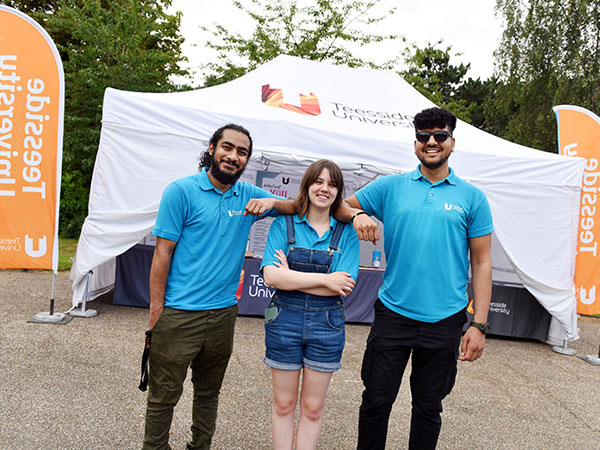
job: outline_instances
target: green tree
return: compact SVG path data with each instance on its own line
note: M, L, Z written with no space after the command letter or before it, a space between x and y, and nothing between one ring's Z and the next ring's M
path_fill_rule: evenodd
M206 86L223 83L236 78L282 54L286 54L312 60L323 61L355 67L363 66L391 68L393 61L379 66L355 55L348 47L358 47L397 39L398 35L388 35L373 33L367 33L361 30L368 27L373 28L388 16L394 13L395 9L388 10L380 15L374 16L373 11L382 0L355 0L350 2L343 0L314 0L302 6L295 0L253 0L245 2L233 1L234 5L248 15L254 25L254 30L251 36L245 37L239 33L230 31L223 25L215 24L212 28L202 27L212 33L215 38L206 45L218 52L218 62L207 64Z
M403 52L405 69L399 72L402 77L420 92L433 102L452 111L461 119L487 131L499 131L488 124L488 117L489 113L488 100L494 96L498 84L494 77L486 80L466 78L471 65L461 63L457 65L451 63L452 57L460 54L453 54L450 46L443 47L443 42L439 41L434 44L428 43L423 49L414 44L409 45Z
M414 44L409 45L403 52L405 69L399 72L402 77L420 92L433 102L455 112L461 119L470 121L467 113L468 105L466 100L457 95L459 88L464 86L466 74L470 68L470 64L453 65L449 62L452 56L450 46L440 48L443 44L441 40L434 44L428 43L423 49Z
M168 92L178 88L169 80L171 75L188 75L179 65L184 59L181 53L182 38L179 33L180 16L167 14L164 10L171 4L170 0L60 0L52 2L38 2L16 1L12 3L29 4L31 13L53 38L61 55L65 73L65 118L63 156L63 174L61 194L60 234L67 237L78 236L82 224L87 214L87 206L92 173L99 141L104 91L108 87L126 90L150 92Z
M456 96L466 102L467 106L466 113L469 123L485 131L495 135L506 138L505 134L507 126L507 115L502 106L501 100L507 87L495 75L485 80L468 78L457 90Z
M9 6L27 14L33 16L38 13L43 12L49 13L55 11L57 2L54 0L3 0L3 3Z
M499 117L504 116L506 126L503 136L525 145L548 151L557 151L556 123L552 107L559 104L573 104L584 107L596 112L600 111L600 62L598 55L600 48L600 0L496 0L496 12L503 17L506 24L500 45L495 55L498 74L503 86L492 102L491 107Z
M444 48L436 47L442 45L442 41L438 41L435 45L430 43L423 48L419 48L413 43L404 50L404 60L407 68L399 73L423 94L436 101L448 104L454 100L457 88L463 84L465 75L470 68L470 64L450 65L451 53L451 45Z

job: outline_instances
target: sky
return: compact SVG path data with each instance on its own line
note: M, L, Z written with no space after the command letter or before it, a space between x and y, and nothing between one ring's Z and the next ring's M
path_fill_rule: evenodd
M450 45L452 54L459 53L463 55L451 58L451 64L471 63L471 68L466 76L485 79L492 75L494 70L493 52L497 48L502 32L502 20L495 17L494 8L495 0L428 0L427 2L399 0L384 0L377 10L386 11L395 4L397 12L378 25L374 32L402 34L409 42L415 43L420 47L442 40L445 47ZM243 13L233 6L231 0L174 0L169 12L182 11L181 31L186 43L182 47L183 53L189 60L188 68L197 73L194 84L201 83L202 64L216 60L216 54L204 45L211 35L200 30L200 26L210 27L215 22L225 26L228 30L236 30L246 36L250 36L252 32L252 21ZM373 44L366 50L356 49L358 56L365 57L377 63L382 63L399 55L405 46L401 41Z

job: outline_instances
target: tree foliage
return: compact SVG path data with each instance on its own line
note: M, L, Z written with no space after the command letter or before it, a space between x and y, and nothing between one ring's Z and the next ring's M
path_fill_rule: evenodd
M367 28L372 29L396 9L392 9L374 17L373 11L381 0L313 0L309 2L293 0L251 0L249 1L233 1L234 5L246 14L254 23L254 31L248 38L237 32L231 31L223 25L215 24L212 28L202 27L212 33L215 38L206 45L218 52L218 62L207 64L206 86L223 83L236 78L282 54L297 56L307 59L342 64L352 67L366 66L380 67L356 55L348 47L358 47L397 39L399 36L363 32Z
M496 12L502 16L506 24L496 56L498 74L503 85L490 105L500 119L503 115L506 126L504 137L522 144L545 150L557 151L556 125L552 107L561 104L574 104L598 112L600 108L600 6L600 0L496 0Z
M427 44L424 48L420 48L413 44L405 49L404 54L407 68L400 73L403 77L422 93L437 103L451 104L455 99L456 90L464 83L464 78L470 67L470 64L450 65L451 53L451 47L441 48L435 47L443 45L441 40L434 44Z
M9 6L27 14L33 16L37 13L50 13L56 10L57 2L54 0L4 0L3 3Z
M466 111L468 102L457 95L458 89L466 83L465 77L471 64L454 65L449 62L452 56L450 46L440 48L443 44L441 40L435 44L428 43L424 48L420 48L414 44L409 45L404 51L404 61L406 68L399 73L403 78L433 102L455 112L464 120L468 120Z
M168 78L172 75L187 75L178 65L184 60L180 49L183 39L179 33L180 15L168 15L164 9L171 4L171 0L59 0L54 2L34 1L14 1L14 6L31 14L53 38L63 61L65 76L65 119L60 224L59 230L63 236L77 236L87 213L87 205L92 173L99 141L104 91L107 87L133 91L166 92L176 88Z
M487 103L489 99L493 97L498 85L497 81L493 78L486 80L466 78L471 65L461 63L457 65L451 63L452 57L460 54L453 54L450 46L445 46L441 40L433 44L429 43L423 49L411 43L404 51L404 57L405 69L399 72L402 77L420 92L433 102L454 112L459 118L480 128L492 131L493 127L489 122L489 109Z

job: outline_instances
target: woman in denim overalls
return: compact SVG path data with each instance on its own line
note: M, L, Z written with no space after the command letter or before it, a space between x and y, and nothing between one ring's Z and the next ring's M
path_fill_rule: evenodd
M296 437L296 449L315 448L320 434L324 401L332 373L340 368L341 357L345 341L343 298L353 290L358 271L359 241L352 226L336 222L330 215L342 202L344 187L342 173L336 164L328 160L319 160L311 165L304 174L296 203L298 214L293 216L280 216L272 224L264 254L262 268L266 283L278 289L265 312L266 364L271 367L273 391L273 443L275 449L293 449L294 413L297 401L300 376L302 371L302 390L300 394L300 416Z

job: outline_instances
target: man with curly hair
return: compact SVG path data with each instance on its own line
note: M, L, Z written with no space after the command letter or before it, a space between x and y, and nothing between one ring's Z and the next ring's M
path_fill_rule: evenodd
M362 226L371 226L368 215L375 216L384 223L385 251L387 264L375 306L375 317L367 342L361 373L364 386L359 418L358 449L385 449L389 416L397 395L408 359L412 357L410 383L412 398L412 412L409 442L409 449L432 449L436 447L441 425L442 400L453 388L457 371L457 359L474 362L483 353L491 291L491 235L493 227L489 204L482 191L457 176L447 163L456 142L453 135L457 119L451 112L442 108L429 108L418 113L414 119L416 138L414 142L415 153L421 163L413 172L382 177L369 184L346 201L353 209L354 225L360 237ZM467 319L469 262L472 274L474 317L460 344L463 327ZM367 241L376 238L367 234Z
M276 211L289 214L296 212L292 202L276 197L249 183L238 182L252 153L252 140L249 132L240 125L228 124L215 131L201 160L198 174L177 180L169 185L163 193L153 234L157 236L150 277L150 310L149 325L152 335L149 359L149 374L144 449L169 449L168 438L174 407L181 396L188 367L192 368L193 398L192 441L188 445L189 449L209 449L215 428L219 393L233 347L233 337L238 308L235 294L238 286L250 227L257 220Z

